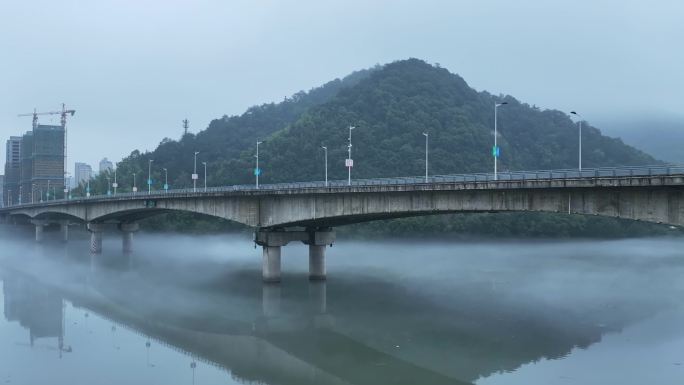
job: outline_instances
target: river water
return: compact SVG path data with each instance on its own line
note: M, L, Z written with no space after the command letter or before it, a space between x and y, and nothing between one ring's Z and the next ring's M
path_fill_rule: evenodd
M0 384L421 384L466 384L489 385L526 384L684 384L684 239L665 238L600 241L443 242L429 241L390 241L364 242L341 240L327 251L328 281L311 283L307 279L307 250L302 244L283 247L283 282L279 285L262 285L260 278L260 253L247 238L236 236L197 237L137 234L134 255L124 258L119 241L107 238L104 255L90 259L85 238L63 245L53 241L40 245L14 237L0 239L0 300L4 313L0 320Z

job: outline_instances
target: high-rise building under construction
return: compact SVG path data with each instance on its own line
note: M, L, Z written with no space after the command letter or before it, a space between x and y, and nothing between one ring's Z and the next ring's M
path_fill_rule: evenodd
M37 125L32 131L28 132L22 137L21 150L21 176L20 180L21 202L26 203L40 199L40 197L53 199L57 196L61 196L65 185L64 154L64 127L55 125Z

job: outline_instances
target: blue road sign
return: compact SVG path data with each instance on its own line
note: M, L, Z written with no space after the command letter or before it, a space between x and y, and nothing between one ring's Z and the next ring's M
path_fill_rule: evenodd
M164 190L168 190L169 189L169 185L168 184L164 184Z
M494 157L499 157L500 153L500 147L496 146L493 146L492 149L492 153Z
M152 183L152 179L148 179L147 182L148 185L151 185Z
M261 173L261 169L259 168L255 168L254 170L254 174L255 176L259 176Z

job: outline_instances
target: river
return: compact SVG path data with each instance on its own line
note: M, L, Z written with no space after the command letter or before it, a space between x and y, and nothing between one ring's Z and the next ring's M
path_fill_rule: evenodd
M0 320L0 384L374 384L466 384L489 385L530 384L683 384L684 378L684 239L665 238L595 241L365 241L341 240L327 250L328 282L308 282L307 250L302 244L283 247L283 282L278 285L261 284L261 251L243 236L197 236L136 234L136 253L124 258L117 239L106 239L102 256L90 258L85 238L63 245L52 240L40 245L13 236L0 239L0 299L4 313Z

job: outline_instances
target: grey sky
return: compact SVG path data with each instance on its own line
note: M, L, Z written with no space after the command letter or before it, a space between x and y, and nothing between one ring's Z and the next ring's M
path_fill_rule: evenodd
M94 165L104 156L117 160L134 149L152 149L164 137L179 138L182 118L190 119L193 132L204 128L212 118L241 113L249 106L272 101L372 65L415 56L460 74L475 89L508 94L541 107L581 111L590 122L599 123L639 114L684 115L684 52L681 41L684 36L684 1L676 0L633 1L629 0L566 0L344 1L110 0L87 1L63 0L11 0L3 4L3 21L0 25L0 132L3 138L30 130L30 118L16 118L17 113L58 109L62 101L78 111L69 124L70 172L74 161L85 161Z

